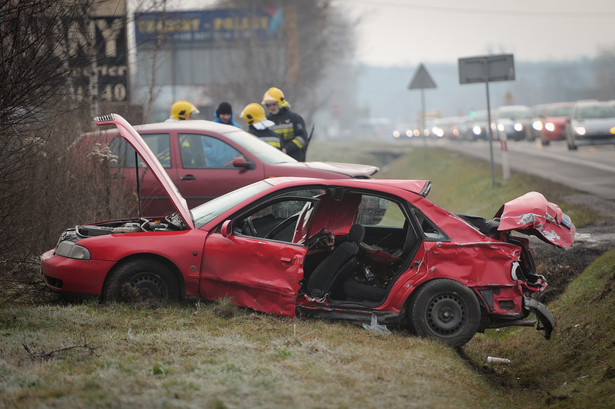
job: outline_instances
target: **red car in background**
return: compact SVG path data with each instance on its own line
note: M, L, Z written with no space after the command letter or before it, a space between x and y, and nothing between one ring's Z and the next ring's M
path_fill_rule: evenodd
M376 166L342 163L318 162L299 162L252 135L236 127L203 120L189 120L139 125L134 127L154 154L190 207L195 206L238 188L266 178L285 176L328 178L369 178L379 170ZM86 151L96 144L107 145L113 158L111 172L123 178L129 186L137 187L135 167L139 174L139 185L143 216L160 215L174 210L166 193L144 161L139 159L137 169L134 149L122 137L116 128L83 135L78 142L78 152Z
M561 102L559 103L549 104L544 112L543 127L542 133L540 134L540 138L542 145L547 146L552 141L564 140L566 137L565 133L566 131L566 124L574 106L574 102Z
M562 249L572 245L576 229L566 214L535 191L506 203L491 220L451 213L426 199L432 185L427 180L268 178L236 190L190 210L153 151L127 122L115 114L96 119L99 125L116 124L123 138L137 150L169 197L177 211L164 217L140 217L78 225L63 232L55 247L41 256L44 279L49 288L60 293L95 296L104 301L150 299L166 301L200 297L211 300L229 298L237 305L272 314L294 316L299 313L322 318L352 320L383 332L385 325L410 328L414 333L456 346L465 344L478 332L506 326L536 326L549 338L556 323L551 312L535 298L548 286L544 277L538 274L527 238L511 232L534 235ZM537 320L528 320L531 313Z

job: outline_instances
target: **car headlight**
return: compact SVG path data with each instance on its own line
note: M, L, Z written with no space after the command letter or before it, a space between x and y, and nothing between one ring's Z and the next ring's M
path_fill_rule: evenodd
M514 127L515 131L519 132L523 130L523 125L520 123L515 123L513 127Z
M540 121L534 121L532 125L535 130L540 131L543 129L543 123Z
M393 130L393 137L395 138L399 138L401 134L399 130L395 130L394 132Z
M553 132L555 130L555 126L554 123L550 122L545 124L545 129L548 131Z
M69 258L85 260L88 260L92 257L88 249L75 243L71 241L63 241L59 243L56 249L55 254L61 256Z
M475 135L479 135L481 134L481 130L480 126L476 125L472 128L472 130Z
M586 130L585 127L581 126L578 126L574 128L575 132L579 135L584 135L586 134Z
M613 128L610 128L610 134L615 135L615 127L611 127Z
M502 124L497 124L497 129L501 132L503 132L505 130L505 126Z

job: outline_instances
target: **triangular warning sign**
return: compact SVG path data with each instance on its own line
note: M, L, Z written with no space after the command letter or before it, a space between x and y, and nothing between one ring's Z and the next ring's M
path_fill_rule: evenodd
M420 64L413 78L408 87L410 89L418 89L437 88L435 83L427 71L423 64Z

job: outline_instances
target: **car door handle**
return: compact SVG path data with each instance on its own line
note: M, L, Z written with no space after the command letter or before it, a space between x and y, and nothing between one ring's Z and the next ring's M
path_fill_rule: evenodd
M180 177L181 180L196 180L196 177L194 175L190 174Z
M292 264L297 257L296 256L291 258L285 257L283 257L280 259L282 263L287 264Z

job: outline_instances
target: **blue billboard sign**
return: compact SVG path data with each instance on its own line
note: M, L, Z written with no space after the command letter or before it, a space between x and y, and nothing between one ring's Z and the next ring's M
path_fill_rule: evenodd
M178 43L226 41L233 41L255 37L265 39L274 37L283 30L284 15L283 8L262 8L249 10L239 9L212 10L178 11L156 12L135 13L135 37L137 44L141 44L158 39L162 33L166 42Z

